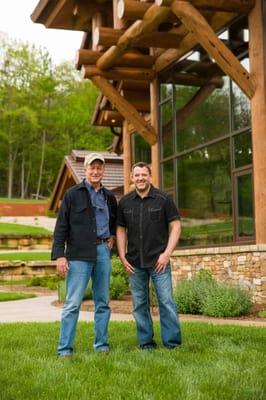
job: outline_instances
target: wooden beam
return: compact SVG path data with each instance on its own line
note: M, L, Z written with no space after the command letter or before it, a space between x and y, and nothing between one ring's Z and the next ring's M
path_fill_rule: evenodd
M255 0L184 0L185 2L189 2L195 7L201 10L221 11L228 12L235 12L241 14L248 14L250 10L254 7ZM155 3L159 6L167 6L171 7L172 3L176 0L155 0Z
M90 78L96 75L104 77L110 80L124 80L122 79L131 80L135 80L150 81L154 79L155 75L155 71L150 68L139 68L119 67L115 67L111 68L107 71L103 71L95 66L82 66L81 71L83 78Z
M151 123L156 133L157 137L159 137L159 111L158 109L159 99L158 80L156 79L151 82L150 87L151 114L150 112ZM152 184L156 187L160 187L160 149L159 142L157 139L157 143L151 146L151 158L152 180Z
M138 111L143 112L150 112L150 92L148 91L125 90L124 90L122 92L124 98L134 106Z
M184 59L175 65L175 71L180 72L178 71L183 71L192 73L198 73L199 75L203 75L206 77L212 76L214 75L219 76L223 76L226 74L222 70L216 63L209 61L194 61L186 59Z
M198 43L198 41L194 34L188 33L179 44L179 49L171 49L167 50L158 57L155 63L155 68L157 72L159 72L164 69L168 66L176 61L184 55L193 49ZM214 31L218 31L229 24L237 15L230 13L216 13L211 20L211 25Z
M128 193L130 191L131 183L131 177L132 157L132 153L131 136L128 131L128 122L124 120L123 129L123 165L124 185L124 194Z
M154 130L144 119L131 104L124 99L118 92L106 79L101 76L92 76L91 79L92 81L110 101L115 109L119 111L127 121L133 124L138 132L148 143L153 144L157 143L157 138L156 134Z
M151 3L142 2L133 0L119 0L118 3L117 8L117 12L118 18L123 19L131 20L142 19L145 13L152 5Z
M173 74L173 79L175 83L186 86L195 86L199 87L208 85L212 85L216 87L217 88L222 88L224 84L224 83L223 79L219 76L207 77L192 73L187 73L177 72Z
M197 9L188 2L175 0L172 5L172 9L173 11L186 27L197 39L210 56L214 58L218 65L230 76L249 98L252 98L254 91L254 87L249 72L245 69L234 55L223 43L216 35L211 27Z
M153 32L144 34L132 40L131 47L145 48L148 47L171 48L178 48L180 40L183 38L183 35L179 35L174 33L162 32L155 31ZM116 45L118 41L124 33L122 30L116 30L111 28L103 27L97 29L94 35L96 43L99 46L110 47L108 46Z
M107 69L114 65L117 59L121 57L131 46L132 40L137 38L146 33L152 32L156 30L161 23L166 20L171 10L167 7L159 7L153 4L146 12L142 21L137 21L131 25L121 37L118 41L117 45L112 47L107 50L97 62L97 67L101 69Z
M256 85L256 90L251 102L252 128L253 165L254 183L254 193L255 213L254 218L257 244L266 244L266 159L265 155L266 143L266 61L265 53L266 49L266 42L265 23L263 17L262 2L257 0L255 7L249 15L249 48L250 70Z
M138 19L143 19L145 14L152 5L152 3L135 0L119 0L118 3L117 8L117 12L118 18L125 20L131 21L135 21ZM172 12L170 12L167 18L167 22L176 22L177 20L175 16Z
M146 68L151 68L155 61L155 57L150 56L141 54L137 51L131 51L126 53L117 60L115 66L127 67ZM79 49L76 54L76 68L79 69L83 65L95 65L98 60L102 55L104 53L85 49Z

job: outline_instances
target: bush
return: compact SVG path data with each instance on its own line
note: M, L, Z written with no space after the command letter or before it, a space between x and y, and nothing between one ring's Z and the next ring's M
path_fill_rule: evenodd
M174 291L174 295L176 302L178 306L179 312L183 313L198 314L202 314L203 301L207 294L213 287L216 284L210 272L205 270L202 270L190 280L183 280L178 283Z
M112 269L112 275L113 277L118 276L122 276L128 284L129 280L129 276L127 272L121 262L119 258L120 257L112 257L111 261Z
M52 275L50 276L38 277L33 277L27 284L27 286L34 286L47 287L52 290L53 290L57 289L59 280L60 281L62 281L62 278L56 275Z
M235 317L247 314L250 310L252 304L251 302L251 298L249 293L237 287L233 287L223 284L217 284L212 290L208 292L203 302L203 314L207 316L218 317Z
M111 276L110 289L110 298L114 300L115 299L122 299L126 293L128 289L128 285L124 277L119 275L115 276Z
M202 314L207 316L222 317L234 317L247 314L252 306L251 297L249 293L237 287L232 287L224 284L218 283L214 280L210 272L202 270L190 280L183 280L176 286L174 294L180 313Z

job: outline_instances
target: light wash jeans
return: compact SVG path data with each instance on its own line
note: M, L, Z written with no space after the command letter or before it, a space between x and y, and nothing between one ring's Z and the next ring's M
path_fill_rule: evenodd
M92 290L95 307L94 320L95 339L93 348L97 351L105 351L109 349L108 338L108 327L111 311L109 305L109 291L111 267L110 260L110 252L106 242L97 246L97 262L81 261L69 261L69 269L66 280L66 287L67 291L66 300L62 312L61 327L58 351L58 355L68 355L72 353L80 307L90 278L92 279Z
M137 335L140 346L151 344L155 344L153 337L154 335L153 324L150 312L149 291L149 285L150 277L153 282L158 301L160 316L161 337L164 345L169 348L175 348L181 344L181 333L179 320L176 305L173 298L172 282L170 265L167 266L164 272L157 273L151 268L135 268L135 273L130 276L130 283L133 302L133 314L136 322L137 330Z

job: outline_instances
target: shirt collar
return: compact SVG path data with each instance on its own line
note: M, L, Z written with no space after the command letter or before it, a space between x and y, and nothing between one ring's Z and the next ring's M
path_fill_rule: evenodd
M155 198L155 189L152 184L148 193L144 198L149 198L147 197ZM141 198L137 192L135 189L134 198L139 197Z
M85 185L90 192L96 192L94 188L85 178L84 181ZM102 191L103 187L101 183L100 186L100 187L98 191L97 192L98 192Z

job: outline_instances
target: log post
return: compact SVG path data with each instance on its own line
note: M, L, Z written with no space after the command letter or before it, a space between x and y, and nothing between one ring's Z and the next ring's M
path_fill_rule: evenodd
M123 162L124 182L124 194L128 193L130 191L131 177L132 157L132 156L131 135L128 130L128 122L124 120L123 127L123 154L124 158Z
M159 137L159 124L158 105L159 101L158 94L158 82L155 78L150 85L150 90L151 112L150 116L151 120L151 123L156 133L158 139ZM152 178L152 182L155 187L160 187L160 155L159 140L157 139L157 142L151 146L151 158Z
M81 70L83 78L90 78L95 75L102 76L110 80L131 80L150 81L154 79L155 75L155 71L150 68L140 68L118 67L111 68L105 72L101 70L95 66L83 66Z
M256 241L257 244L266 244L266 158L265 154L266 144L266 72L265 50L266 48L265 37L265 27L263 23L263 6L261 0L256 0L256 4L249 16L249 20L250 72L255 82L256 88L255 93L251 101L252 123L253 162L254 180L255 219Z

